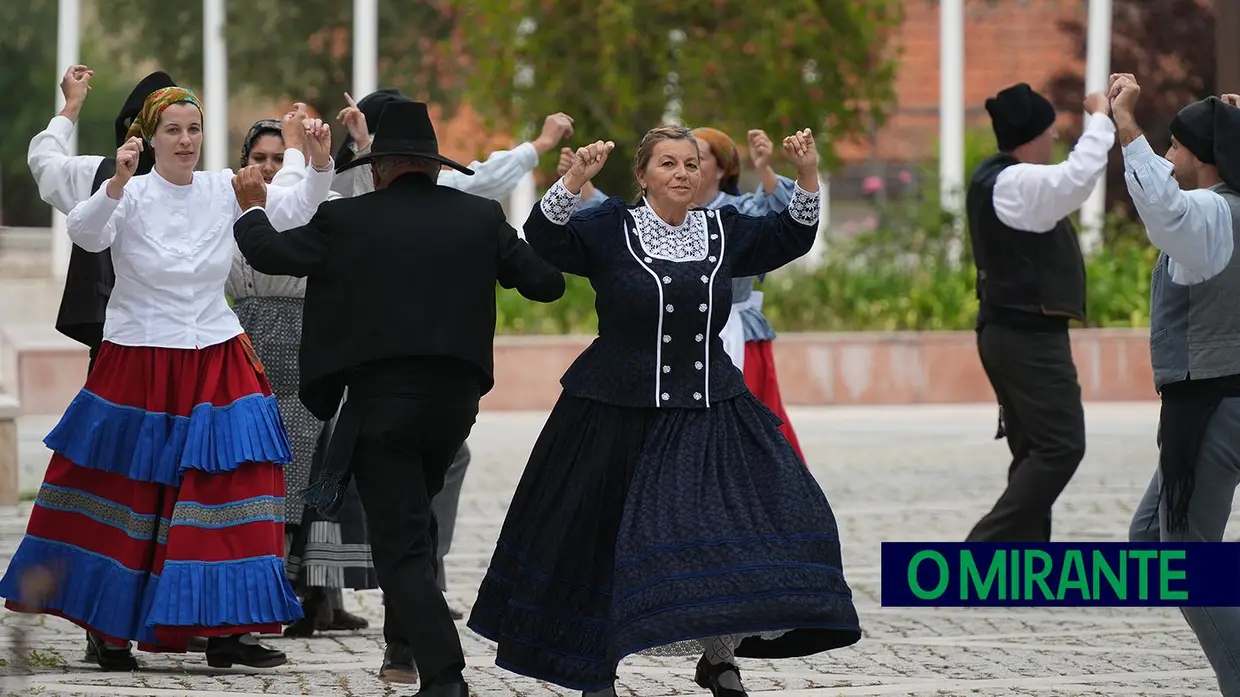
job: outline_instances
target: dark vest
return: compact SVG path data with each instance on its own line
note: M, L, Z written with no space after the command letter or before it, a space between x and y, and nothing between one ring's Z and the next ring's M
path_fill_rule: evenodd
M1069 319L1086 320L1085 299L1086 283L1084 262L1075 228L1069 218L1062 219L1052 231L1038 233L1016 230L1004 224L997 216L993 203L994 186L1000 172L1019 161L1009 154L1000 153L982 162L975 172L969 186L966 203L973 254L977 270L977 296L980 302L978 324L992 323L1033 330L1066 328Z
M61 302L55 326L60 333L91 348L97 348L101 345L107 302L116 278L109 249L93 254L74 244L72 248ZM98 167L92 185L92 196L115 172L115 158L105 158Z

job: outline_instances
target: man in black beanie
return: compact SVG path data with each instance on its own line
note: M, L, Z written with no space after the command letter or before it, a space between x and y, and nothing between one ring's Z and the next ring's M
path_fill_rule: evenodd
M1104 172L1115 135L1105 94L1088 95L1084 106L1089 113L1082 136L1065 162L1051 166L1055 112L1050 102L1024 82L1004 89L986 103L1000 151L979 165L969 185L967 195L968 224L977 271L978 318L976 327L980 358L1000 406L999 438L1006 436L1012 456L1006 491L966 537L969 542L1048 542L1051 538L1051 508L1077 469L1085 451L1085 429L1080 387L1069 341L1068 321L1085 319L1085 271L1076 231L1068 216L1085 202Z
M1233 96L1212 97L1184 106L1171 123L1172 144L1164 157L1155 154L1132 115L1141 89L1131 74L1112 75L1110 97L1123 150L1126 185L1150 240L1160 251L1151 280L1151 357L1154 385L1161 398L1158 465L1132 519L1128 536L1135 542L1222 542L1240 479L1240 310L1240 265L1234 253L1240 233L1240 111ZM1240 607L1186 607L1180 608L1215 671L1221 695L1240 697Z

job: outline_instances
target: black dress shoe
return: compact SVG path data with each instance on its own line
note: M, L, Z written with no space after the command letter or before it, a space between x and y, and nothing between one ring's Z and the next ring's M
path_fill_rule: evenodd
M191 637L188 642L187 651L193 653L205 653L208 646L208 639L203 637Z
M740 671L734 664L728 663L711 664L703 656L696 668L695 681L698 686L709 690L714 697L748 697L742 686L742 690L738 690L725 687L720 684L719 679L723 674L730 671L735 673L739 683Z
M424 687L415 693L413 697L470 697L468 686L464 681L442 684L435 684Z
M103 671L125 672L137 670L138 664L132 653L128 644L123 648L108 646L101 637L87 632L87 644L84 661L97 664Z
M231 668L234 664L257 668L273 668L287 663L287 657L283 652L263 646L250 634L225 637L209 637L206 651L207 665L214 668Z
M341 609L333 610L325 623L316 618L316 629L327 631L354 631L366 629L370 626L368 621L364 618L345 611Z
M387 683L404 684L414 684L418 682L419 673L411 651L406 645L392 644L386 648L383 663L379 671L379 679Z

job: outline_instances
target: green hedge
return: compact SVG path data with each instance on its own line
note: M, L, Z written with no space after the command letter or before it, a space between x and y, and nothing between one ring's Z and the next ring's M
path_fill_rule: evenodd
M764 292L764 310L776 331L791 332L829 331L972 330L977 310L974 268L970 262L953 265L931 258L904 264L890 261L867 263L833 257L815 271L788 269L771 274L759 288ZM1158 252L1151 246L1118 241L1087 259L1088 325L1104 327L1148 327L1150 275ZM565 298L551 305L528 302L511 290L498 292L498 332L506 334L595 334L594 291L585 279L569 275Z

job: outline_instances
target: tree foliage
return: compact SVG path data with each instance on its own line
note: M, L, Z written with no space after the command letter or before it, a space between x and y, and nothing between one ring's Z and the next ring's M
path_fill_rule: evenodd
M742 144L746 129L765 128L777 142L798 128L813 127L827 165L835 161L831 143L880 123L893 99L891 87L895 64L886 42L900 18L900 3L891 0L786 2L724 2L720 0L556 0L444 0L459 13L457 44L468 46L470 71L465 93L469 103L502 128L528 124L548 113L565 111L575 118L575 141L614 140L618 146L598 180L601 188L619 193L631 185L629 162L640 135L663 122L669 98L680 102L681 120L690 125L710 125L731 133Z
M1170 145L1169 123L1181 107L1214 92L1216 71L1214 15L1212 3L1199 0L1160 0L1156 2L1135 2L1115 3L1113 11L1111 56L1112 72L1132 73L1143 88L1135 115L1155 151L1162 152ZM1080 110L1084 93L1084 80L1078 69L1057 75L1050 87L1056 107L1068 110ZM1107 209L1133 213L1123 178L1122 153L1112 151L1107 176ZM1061 29L1076 43L1078 56L1083 66L1087 50L1087 28L1082 21L1073 20L1061 23Z
M230 92L306 101L321 114L333 117L345 104L342 93L352 89L352 3L341 0L227 0L226 5L226 33ZM435 2L379 1L379 84L453 108L459 80L451 50L452 19ZM127 37L126 49L134 59L152 59L179 82L201 86L203 58L203 3L195 1L169 3L165 0L106 0L106 11L99 13L99 32Z
M0 92L16 97L0 102L0 122L4 123L8 137L0 141L0 222L6 225L40 227L50 225L51 208L41 200L26 161L27 149L31 138L44 129L55 114L55 95L66 66L56 65L57 2L53 0L30 0L26 2L0 4L0 25L9 28L0 35ZM108 155L116 150L113 123L130 87L112 75L95 75L91 92L79 118L78 152ZM82 58L88 63L102 53L88 43L83 47Z

